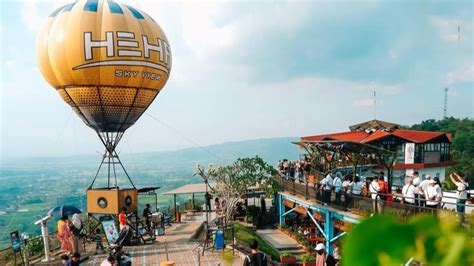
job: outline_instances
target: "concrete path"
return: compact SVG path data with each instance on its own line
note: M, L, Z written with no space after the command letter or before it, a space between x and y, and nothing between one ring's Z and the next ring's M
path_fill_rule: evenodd
M297 255L306 253L303 248L297 241L276 229L263 229L261 230L257 230L257 234L263 239L270 245L274 248L280 252L286 252L291 253Z
M198 255L199 243L195 242L190 242L190 239L205 220L205 215L201 214L186 216L183 223L174 223L170 226L166 227L164 236L159 236L155 242L150 244L124 247L124 251L130 254L132 261L132 265L149 265L154 266L167 259L166 253L168 253L168 259L175 262L175 266L182 265L187 265L192 266L199 265L199 260L201 265L214 266L219 265L223 265L222 255L222 251L212 250L207 250L203 256ZM94 255L95 243L88 243L85 251L80 252L84 257L89 256L89 259L84 262L84 265L88 265L99 266L102 261L106 259L107 254L102 254ZM243 265L243 260L244 256L236 250L232 265ZM37 261L32 265L62 265L58 255L54 262L42 263ZM214 212L209 217L210 220L216 217Z

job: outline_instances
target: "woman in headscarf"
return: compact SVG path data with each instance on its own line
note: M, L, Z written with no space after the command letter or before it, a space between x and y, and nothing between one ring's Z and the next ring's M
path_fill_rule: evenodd
M81 220L79 214L75 213L72 217L71 223L69 227L70 227L71 233L70 240L72 247L72 253L79 252L80 246L80 233L83 227L82 221Z
M71 232L69 227L68 218L67 216L63 216L58 222L57 226L58 234L57 232L57 237L61 244L61 251L67 254L68 255L72 254L72 248L70 240Z

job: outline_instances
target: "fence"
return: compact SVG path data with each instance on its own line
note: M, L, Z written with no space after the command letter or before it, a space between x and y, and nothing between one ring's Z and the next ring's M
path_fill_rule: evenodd
M474 209L474 205L468 203L462 204L456 204L457 198L443 195L442 201L433 208L427 207L426 202L428 200L421 198L410 198L419 204L413 205L403 203L403 198L410 199L397 193L391 194L386 194L378 193L377 200L373 200L370 195L366 196L348 195L349 200L345 206L345 193L341 192L339 197L334 191L331 192L331 203L324 203L322 192L318 187L311 183L300 183L299 182L278 177L276 179L280 184L282 190L293 195L297 195L308 200L314 200L320 204L326 204L333 208L341 210L351 209L351 211L364 216L376 211L375 209L378 201L383 213L390 213L405 218L418 213L434 213L441 209L451 212L455 212L457 205L461 205L470 210ZM340 197L340 202L334 203Z
M44 256L44 248L42 236L36 236L28 240L28 244L29 256L30 261L42 256ZM12 247L7 247L9 248L0 249L0 265L6 265L14 261L14 255ZM56 237L56 232L52 232L48 235L50 243L50 252L60 249L60 244ZM18 253L16 258L21 261L21 259ZM22 243L22 253L24 248L24 243Z

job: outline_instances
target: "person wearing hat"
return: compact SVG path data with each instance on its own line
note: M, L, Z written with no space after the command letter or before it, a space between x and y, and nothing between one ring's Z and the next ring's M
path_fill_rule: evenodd
M336 261L333 256L326 252L326 248L324 244L322 243L318 243L315 249L317 253L316 258L316 266L334 266L336 265Z
M426 207L432 209L437 209L440 201L440 198L437 190L435 186L438 183L434 180L428 180L428 185L426 189L425 188Z
M422 180L418 186L418 191L420 202L420 207L425 207L426 205L426 191L430 181L431 181L431 176L428 174L426 174L424 180Z

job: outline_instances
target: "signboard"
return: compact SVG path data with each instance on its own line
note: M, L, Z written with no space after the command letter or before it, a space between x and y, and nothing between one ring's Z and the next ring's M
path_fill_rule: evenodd
M294 202L288 200L284 200L284 206L291 208L294 208L295 204Z
M106 236L106 238L109 244L115 243L116 241L119 237L118 231L116 227L115 222L114 220L108 220L106 221L102 221L103 230Z
M301 206L296 206L295 208L295 212L300 213L298 214L306 215L307 213L307 209L305 207Z
M318 221L324 222L325 220L325 216L322 214L318 212L315 212L313 215L314 218Z
M414 164L415 148L415 143L406 143L405 146L405 164Z
M21 251L21 244L18 229L17 231L11 232L10 235L12 246L14 253L17 253Z
M334 219L334 227L341 231L348 232L352 228L352 224L346 221L345 221L338 219Z

